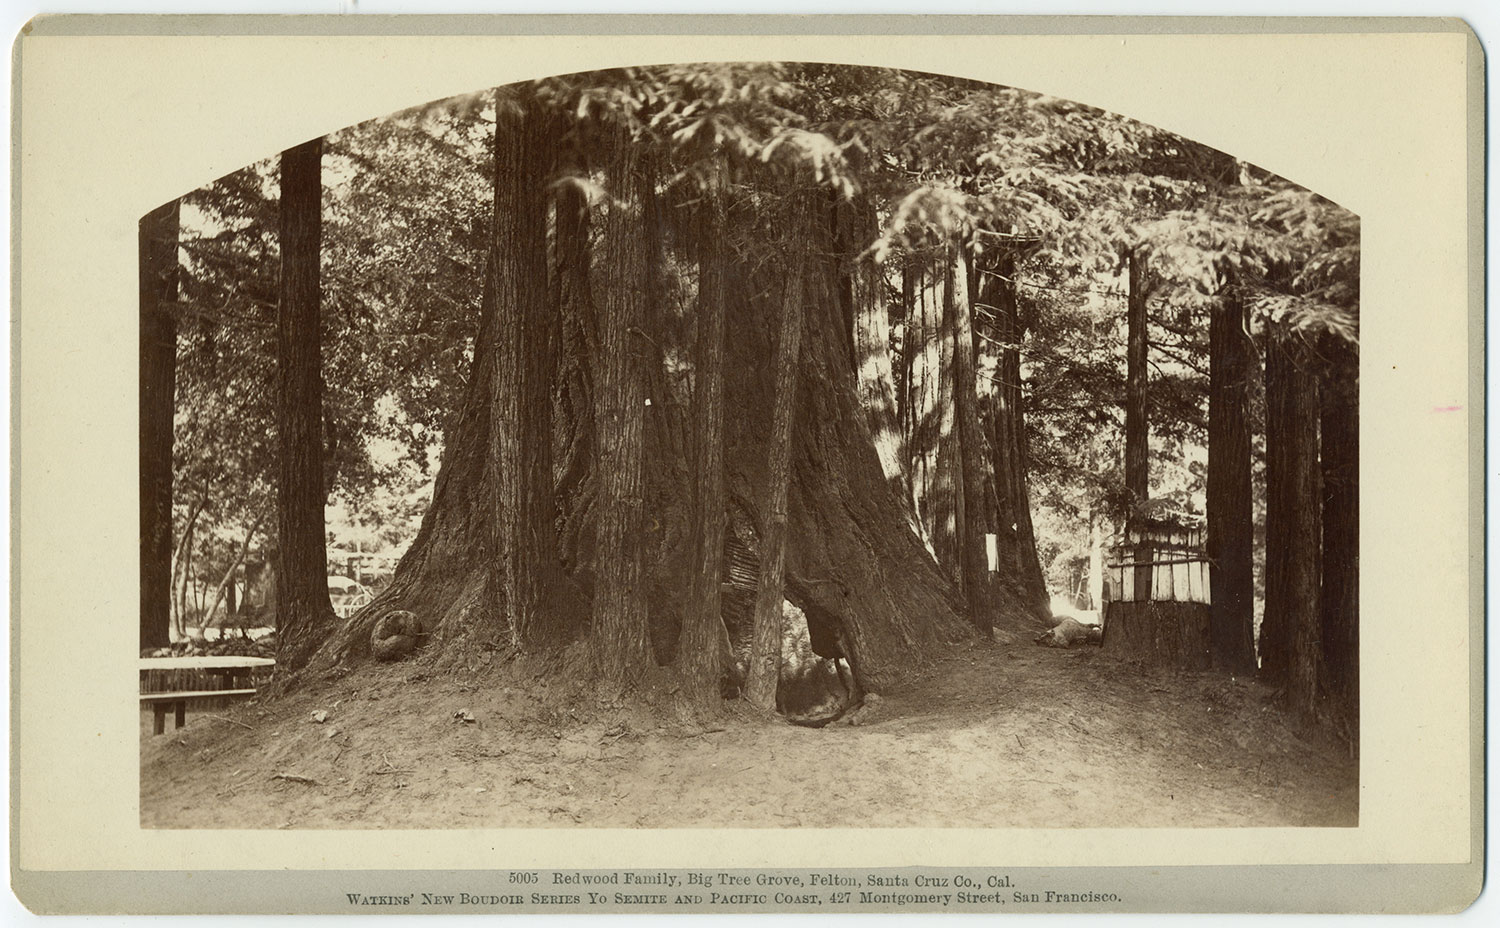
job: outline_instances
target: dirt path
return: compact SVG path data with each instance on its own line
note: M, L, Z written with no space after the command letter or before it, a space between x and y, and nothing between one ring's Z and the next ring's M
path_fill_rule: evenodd
M867 724L811 729L746 716L727 720L724 731L692 731L639 710L558 709L541 685L521 685L517 667L488 671L465 682L430 676L412 664L368 668L316 691L216 714L242 724L200 715L175 734L142 734L142 824L146 827L280 828L429 828L525 826L644 827L939 827L1351 826L1357 824L1357 764L1336 743L1304 740L1287 727L1266 688L1213 675L1145 671L1088 648L1065 652L1018 645L979 647L950 656L922 680L890 692ZM474 724L452 718L469 709Z

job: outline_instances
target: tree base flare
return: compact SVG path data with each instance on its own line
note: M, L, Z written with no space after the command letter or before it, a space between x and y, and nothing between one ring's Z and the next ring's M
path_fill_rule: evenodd
M1142 659L1149 663L1193 670L1206 670L1210 662L1209 628L1210 608L1207 604L1193 603L1144 601L1140 602L1110 602L1106 608L1103 644L1105 651L1117 656Z

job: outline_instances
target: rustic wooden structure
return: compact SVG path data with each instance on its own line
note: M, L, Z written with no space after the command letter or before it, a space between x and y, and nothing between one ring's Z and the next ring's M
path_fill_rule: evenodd
M1186 518L1137 516L1109 551L1104 588L1104 649L1117 654L1188 669L1206 669L1210 660L1210 598L1208 562L1204 547L1205 533L1200 521Z
M275 663L273 659L245 656L190 656L188 657L140 658L140 700L143 706L150 705L154 713L153 734L164 734L166 712L173 710L176 729L184 726L188 702L204 707L216 706L225 702L254 695L258 687L271 672Z

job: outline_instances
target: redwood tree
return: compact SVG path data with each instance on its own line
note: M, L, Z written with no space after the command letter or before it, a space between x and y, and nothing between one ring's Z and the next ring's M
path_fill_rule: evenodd
M1247 410L1254 358L1246 327L1242 290L1232 281L1221 292L1210 318L1210 383L1207 487L1207 540L1211 597L1210 639L1214 665L1237 674L1252 673L1256 667L1253 616L1254 595L1253 552L1254 535L1250 437Z
M281 273L278 321L278 486L277 659L282 668L295 671L303 665L331 629L335 619L328 592L324 510L327 493L324 474L320 313L321 171L322 139L314 139L282 153L280 219Z
M1341 339L1325 338L1319 348L1330 361L1320 388L1320 437L1322 489L1322 544L1321 635L1328 692L1352 731L1357 732L1359 696L1359 495L1358 345Z
M781 665L785 587L785 552L788 528L788 506L794 414L797 407L798 359L801 345L803 302L801 226L805 219L799 203L792 208L786 223L793 243L786 257L787 268L781 298L776 347L773 357L774 402L767 445L766 485L763 500L760 560L750 661L745 690L748 702L761 709L773 709ZM793 193L790 198L796 202L800 193Z
M650 661L646 588L643 560L645 418L647 345L642 330L650 272L644 218L651 192L627 128L618 129L607 177L613 200L607 211L603 231L604 260L608 275L599 318L599 342L607 347L599 366L595 400L595 475L599 486L592 635L601 684L606 693L625 687Z
M988 525L984 473L987 445L986 438L981 428L977 409L976 350L969 286L969 262L964 260L963 249L954 249L955 260L949 263L945 310L952 318L952 347L955 408L962 477L959 495L959 540L962 587L967 604L970 621L982 635L991 635L995 608L992 595L986 545L986 530Z
M1020 606L1035 621L1051 623L1050 603L1037 552L1028 490L1025 411L1019 348L1024 334L1015 280L1016 262L1013 250L983 240L989 237L981 233L985 249L976 255L977 310L989 322L987 342L993 346L995 354L993 389L988 393L988 418L996 500L997 546L1003 581L1014 590Z
M1267 395L1267 562L1265 615L1261 630L1262 671L1267 678L1286 687L1289 708L1305 721L1313 716L1318 696L1321 655L1320 574L1321 550L1321 499L1318 429L1319 407L1317 377L1311 368L1312 356L1300 333L1281 323L1271 323L1267 337L1266 391Z
M698 211L699 283L697 297L693 406L694 474L687 596L678 649L678 660L688 697L700 705L711 704L718 694L723 661L725 629L722 617L720 589L725 533L726 491L724 449L724 351L727 292L726 261L727 194L722 169L713 170Z
M1131 506L1130 522L1134 525L1137 520L1136 514L1149 498L1149 427L1147 417L1148 344L1147 281L1146 256L1141 247L1133 247L1127 253L1127 376L1125 400L1124 450L1124 479ZM1139 564L1134 571L1134 585L1137 599L1142 599L1141 590L1150 590L1152 567ZM1137 547L1136 562L1149 560L1151 555L1149 548Z
M173 427L177 324L174 306L178 292L179 200L174 200L150 212L140 220L138 234L140 319L139 416L140 595L140 648L163 648L170 643L172 559Z
M548 289L547 240L548 181L556 148L552 117L537 98L534 86L528 83L499 90L496 99L493 247L496 375L491 380L490 413L491 461L494 475L492 528L498 533L493 547L498 556L497 590L510 638L516 645L536 640L548 621L555 626L567 608L559 590L564 582L558 562L552 459L552 388L557 369L557 346Z

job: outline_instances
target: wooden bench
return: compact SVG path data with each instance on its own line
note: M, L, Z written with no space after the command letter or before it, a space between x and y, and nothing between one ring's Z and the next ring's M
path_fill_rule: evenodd
M140 658L141 703L152 707L154 714L153 734L164 734L166 713L173 710L176 729L184 726L187 703L191 700L244 698L256 694L258 681L269 673L275 662L268 658L229 656L196 656L188 657Z

